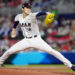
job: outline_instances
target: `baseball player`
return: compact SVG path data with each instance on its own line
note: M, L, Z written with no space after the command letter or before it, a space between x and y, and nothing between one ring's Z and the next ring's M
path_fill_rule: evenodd
M7 50L0 58L0 66L2 66L5 60L12 54L20 51L24 51L29 48L35 48L48 53L54 56L64 63L66 66L70 68L74 71L75 71L75 66L73 66L71 62L68 60L61 54L57 51L53 49L42 39L40 35L37 21L36 17L38 16L45 15L49 15L52 13L46 12L40 12L32 13L31 10L31 4L29 3L24 3L22 6L22 14L18 14L15 18L14 26L13 27L11 32L11 36L12 38L16 37L16 28L18 25L19 23L21 26L21 30L22 28L23 35L25 38L20 41ZM53 18L49 18L52 19L53 21Z

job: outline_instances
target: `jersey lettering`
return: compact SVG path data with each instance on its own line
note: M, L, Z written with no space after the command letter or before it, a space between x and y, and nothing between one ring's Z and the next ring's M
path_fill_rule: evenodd
M22 25L20 26L25 27L31 27L31 23L22 23Z
M25 27L27 31L31 31L31 23L22 23L21 27Z

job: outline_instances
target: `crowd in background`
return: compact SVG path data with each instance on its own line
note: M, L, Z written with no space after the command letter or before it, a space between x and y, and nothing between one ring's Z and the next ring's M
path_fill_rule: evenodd
M64 19L66 18L62 16L61 20L59 17L59 11L54 7L56 6L51 6L53 7L49 10L54 13L55 13L54 21L48 26L45 25L43 21L44 20L38 20L38 23L40 28L40 32L43 39L51 46L57 50L62 51L75 51L75 19L69 18L71 19ZM18 33L17 31L17 37L13 39L10 37L11 30L13 26L14 22L14 16L18 13L14 13L16 14L6 15L0 14L0 50L4 51L11 47L11 46L23 38L23 36L20 29L19 30L19 26L17 29ZM31 0L32 6L32 7L36 7L31 10L39 11L39 10L42 11L46 10L45 7L47 7L48 3L49 1L51 5L47 8L50 9L48 8L52 5L54 5L53 0L41 0L42 4L41 3L37 3L37 1L34 2L34 0ZM4 7L8 5L9 7L16 6L16 7L22 3L22 0L0 0L0 7L1 9L4 5ZM37 6L43 6L42 9L41 9ZM36 9L37 7L37 10Z
M0 8L8 6L6 7L16 7L22 3L22 0L0 0Z

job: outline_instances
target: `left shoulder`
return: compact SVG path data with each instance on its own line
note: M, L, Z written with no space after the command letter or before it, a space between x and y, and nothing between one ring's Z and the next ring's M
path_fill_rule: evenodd
M30 15L35 16L39 13L37 12L31 12Z

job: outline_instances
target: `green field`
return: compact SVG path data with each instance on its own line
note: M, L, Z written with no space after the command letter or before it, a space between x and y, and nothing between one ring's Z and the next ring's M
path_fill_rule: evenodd
M67 67L65 65L61 64L43 64L39 65L41 64L28 65L7 65L7 64L3 66L8 67Z
M51 68L67 68L65 65L61 64L44 64L46 65L42 64L40 65L3 65L7 68L20 68L33 67L39 67L44 68L42 67ZM65 69L67 70L59 69L61 70L57 69L57 71L70 72L74 72L70 69Z

